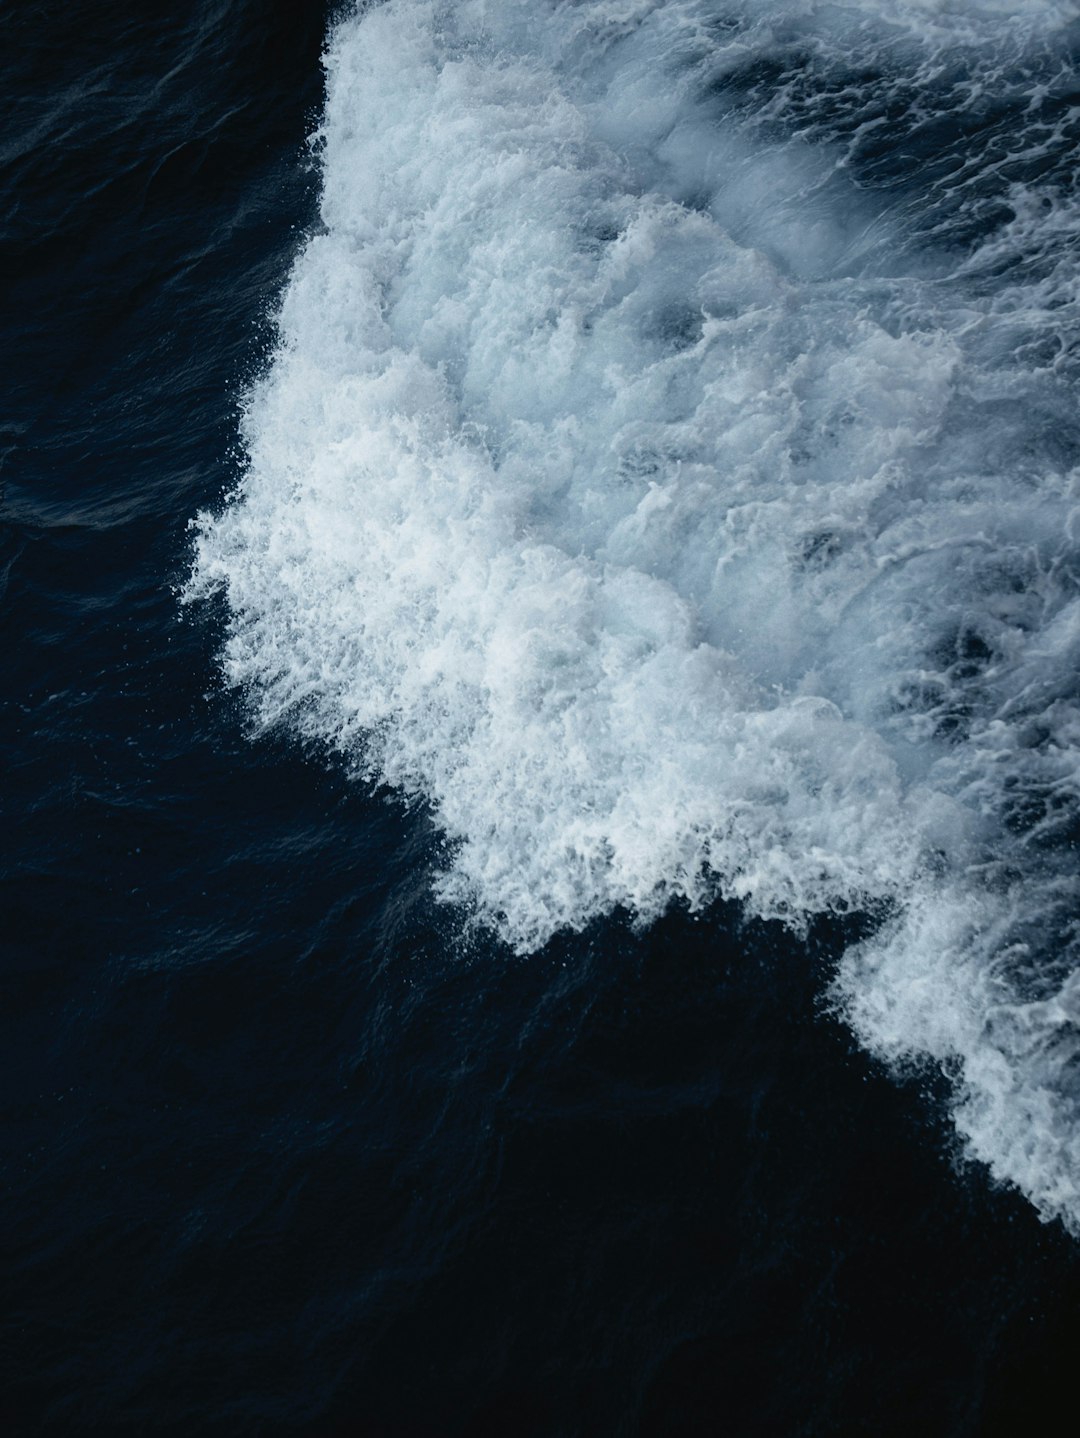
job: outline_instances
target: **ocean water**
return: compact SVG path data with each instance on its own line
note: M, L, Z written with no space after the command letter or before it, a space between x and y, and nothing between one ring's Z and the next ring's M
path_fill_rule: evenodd
M3 1374L0 1409L10 1431L415 1435L1041 1433L1071 1391L1080 1238L1080 412L1077 408L1080 13L1066 0L760 0L474 0L254 7L246 0L190 0L167 18L100 1L16 7L3 18L6 297L0 527L3 787Z

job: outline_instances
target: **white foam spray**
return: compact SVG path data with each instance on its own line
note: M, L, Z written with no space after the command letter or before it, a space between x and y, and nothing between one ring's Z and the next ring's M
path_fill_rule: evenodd
M816 913L879 905L893 917L841 963L835 999L864 1044L890 1061L936 1060L956 1078L956 1122L970 1153L1052 1215L1080 1230L1080 992L1075 849L1080 764L1077 416L1070 346L1077 332L1076 208L1062 174L1078 118L1066 102L1074 6L985 0L721 3L691 0L388 1L341 22L328 45L321 230L300 253L280 311L278 353L245 408L246 476L220 513L199 517L191 596L224 591L231 618L223 665L263 726L282 722L337 749L362 771L425 801L453 844L440 889L523 952L623 905L646 923L676 897L698 906L721 894L798 928Z

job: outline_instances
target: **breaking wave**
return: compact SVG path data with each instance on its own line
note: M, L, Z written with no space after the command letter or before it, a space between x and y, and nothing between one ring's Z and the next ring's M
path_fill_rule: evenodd
M1080 829L1080 410L1076 407L1078 32L1074 5L997 3L666 0L388 2L340 22L326 50L322 225L300 252L281 307L277 353L245 406L246 475L219 513L199 517L189 598L224 591L230 618L223 665L261 725L282 724L337 749L361 772L426 801L451 844L439 888L523 952L623 905L647 923L676 898L698 907L721 895L800 930L816 913L872 910L877 932L843 957L833 996L862 1043L889 1062L936 1061L955 1079L954 1120L969 1152L1051 1215L1080 1230L1080 974L1076 842Z

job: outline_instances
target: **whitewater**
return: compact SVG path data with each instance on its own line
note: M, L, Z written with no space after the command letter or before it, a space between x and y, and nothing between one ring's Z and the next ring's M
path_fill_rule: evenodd
M226 596L225 675L244 692L255 728L279 726L336 751L356 774L424 802L448 842L438 892L522 954L620 908L646 925L674 901L700 908L721 897L802 933L817 914L867 914L872 930L843 956L828 1000L870 1052L893 1066L938 1065L953 1082L952 1117L966 1153L1080 1234L1080 900L1075 843L1080 833L1080 425L1076 381L1080 21L1075 4L976 0L759 0L528 0L392 0L347 14L325 51L327 103L313 146L322 172L321 223L299 252L280 307L276 351L243 408L243 478L217 511L198 516L188 599Z

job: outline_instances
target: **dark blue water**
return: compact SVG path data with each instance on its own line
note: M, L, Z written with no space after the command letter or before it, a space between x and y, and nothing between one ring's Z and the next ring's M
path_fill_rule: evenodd
M266 364L273 308L316 213L317 173L303 144L321 109L328 6L187 0L164 19L141 6L92 3L10 5L2 17L3 467L0 472L2 1101L0 1410L8 1433L352 1433L372 1438L1043 1433L1072 1412L1080 1278L1075 1241L958 1157L946 1114L947 1082L932 1070L900 1083L865 1055L820 997L860 921L819 920L804 943L723 903L696 917L677 907L643 933L617 913L526 958L473 933L431 895L442 846L426 811L359 783L283 729L252 738L243 700L219 678L223 609L182 610L175 592L191 567L190 519L236 480L238 398Z

